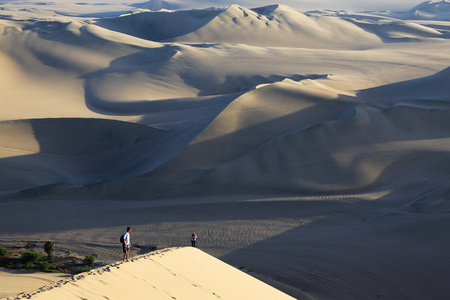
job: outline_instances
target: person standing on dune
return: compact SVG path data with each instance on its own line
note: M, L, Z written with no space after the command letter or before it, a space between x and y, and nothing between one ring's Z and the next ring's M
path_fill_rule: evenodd
M127 227L127 231L124 233L123 238L123 253L124 251L123 261L128 261L129 257L129 253L131 246L130 237L131 227Z
M191 238L191 243L192 247L195 247L197 236L195 233L196 232L192 233Z

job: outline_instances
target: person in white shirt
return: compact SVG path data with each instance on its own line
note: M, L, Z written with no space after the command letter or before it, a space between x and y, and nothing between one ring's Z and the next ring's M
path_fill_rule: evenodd
M124 251L123 261L128 261L130 248L131 246L130 235L131 227L127 227L127 232L124 233L123 240L124 240L123 245L123 253Z

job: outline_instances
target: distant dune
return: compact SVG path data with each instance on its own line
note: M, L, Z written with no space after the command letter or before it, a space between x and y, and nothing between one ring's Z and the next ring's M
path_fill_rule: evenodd
M315 48L336 49L362 49L377 45L381 42L378 37L365 31L348 21L338 18L332 18L306 14L283 5L275 5L253 9L249 9L236 5L232 5L222 10L215 9L196 11L152 12L127 15L114 19L107 19L96 23L101 26L154 41L193 43L234 43L258 46Z
M234 5L223 9L162 12L142 12L90 22L76 21L23 21L3 20L2 53L6 63L1 73L8 85L3 91L4 109L1 114L4 120L30 120L2 123L5 180L1 194L8 195L37 188L47 194L55 183L59 192L66 185L69 193L107 194L116 197L154 197L166 194L208 194L213 191L254 192L281 191L297 193L351 193L381 189L407 170L401 167L387 177L381 176L395 160L405 159L410 155L400 147L397 156L380 159L366 146L403 141L409 125L395 126L388 139L382 138L387 126L380 118L391 105L401 115L412 106L423 109L418 125L424 127L447 115L447 108L436 103L414 105L409 102L421 99L446 100L446 72L445 51L434 50L427 58L427 43L436 47L446 47L447 33L443 30L402 20L388 23L305 14L283 5L276 5L252 9ZM346 129L360 123L362 114L375 125L368 136L362 127L355 136ZM133 195L119 193L124 185L134 185L132 177L141 176L153 184L137 184ZM128 132L136 136L134 146L121 142ZM359 150L349 154L349 140ZM427 151L441 151L444 156L447 150L427 147ZM114 123L100 120L105 118L126 121ZM422 170L418 169L414 180L420 180ZM273 155L262 154L274 146ZM346 137L332 142L339 133ZM414 179L398 181L402 186ZM412 49L408 42L421 43ZM13 137L17 134L22 136L20 141ZM338 154L342 146L346 154ZM389 117L387 123L397 123ZM329 49L347 49L334 52Z

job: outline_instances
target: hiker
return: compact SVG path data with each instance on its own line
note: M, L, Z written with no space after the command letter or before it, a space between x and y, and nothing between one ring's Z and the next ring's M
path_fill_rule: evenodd
M196 239L197 239L197 235L194 233L196 232L192 233L191 238L191 243L192 247L195 247Z
M123 245L123 251L124 255L123 257L123 261L128 261L130 248L131 247L130 236L131 227L127 227L127 230L125 234L124 232L123 238L123 242L122 247Z

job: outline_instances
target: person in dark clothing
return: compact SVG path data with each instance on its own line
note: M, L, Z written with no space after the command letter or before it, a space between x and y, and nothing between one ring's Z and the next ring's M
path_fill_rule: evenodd
M197 235L194 233L196 232L192 233L191 238L191 243L192 247L195 247L196 242L197 238Z

